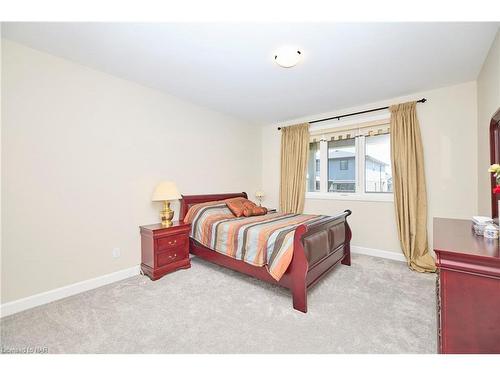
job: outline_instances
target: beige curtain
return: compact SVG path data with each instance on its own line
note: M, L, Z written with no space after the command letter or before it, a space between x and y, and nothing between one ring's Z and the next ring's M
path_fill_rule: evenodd
M280 211L287 213L303 213L306 185L306 175L307 163L309 140L310 136L309 131L309 123L281 128L281 164L280 187Z
M410 102L390 107L391 117L391 154L393 174L393 183L397 226L401 245L409 267L415 271L424 272L435 272L435 261L428 251L427 228L427 207L426 186L424 168L423 149L416 111L416 102Z

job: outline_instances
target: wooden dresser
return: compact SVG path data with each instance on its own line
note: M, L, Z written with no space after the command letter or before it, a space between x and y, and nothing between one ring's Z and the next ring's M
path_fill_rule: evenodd
M498 240L489 240L481 236L476 236L471 229L471 221L454 219L435 218L433 224L434 248L437 258L438 275L437 279L438 321L438 352L443 353L500 353L500 253Z

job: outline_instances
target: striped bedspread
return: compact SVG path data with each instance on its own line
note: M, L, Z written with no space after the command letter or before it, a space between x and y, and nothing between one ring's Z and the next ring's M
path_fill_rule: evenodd
M293 255L293 244L295 229L302 224L309 225L319 223L330 218L329 216L319 215L291 214L273 213L261 216L245 217L238 218L234 216L223 200L198 204L191 207L184 220L192 224L190 236L203 245L220 253L256 266L266 266L269 273L274 279L279 280L288 268Z

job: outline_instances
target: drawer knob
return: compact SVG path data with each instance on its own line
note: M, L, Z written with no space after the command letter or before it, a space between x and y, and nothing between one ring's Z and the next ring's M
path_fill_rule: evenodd
M174 259L177 255L175 252L174 254L169 256L170 259Z
M174 241L169 241L169 245L173 245L176 244L177 240L172 240Z

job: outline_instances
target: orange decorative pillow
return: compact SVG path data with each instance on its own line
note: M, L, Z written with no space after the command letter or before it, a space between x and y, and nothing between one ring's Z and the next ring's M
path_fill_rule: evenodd
M254 216L258 216L267 214L267 208L264 207L260 207L255 205L254 207L245 207L243 211L243 215L246 217Z
M238 198L233 198L225 200L226 203L228 207L236 217L240 217L243 216L243 212L246 206L249 206L248 201L250 204L254 204L253 203L246 199L242 197L236 197Z
M236 217L246 216L247 217L252 216L263 215L267 213L267 208L257 206L257 205L249 200L242 197L238 197L236 198L232 198L225 201L228 207Z

